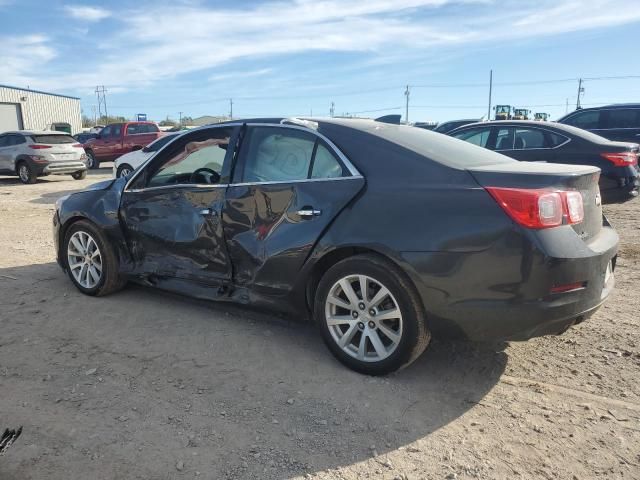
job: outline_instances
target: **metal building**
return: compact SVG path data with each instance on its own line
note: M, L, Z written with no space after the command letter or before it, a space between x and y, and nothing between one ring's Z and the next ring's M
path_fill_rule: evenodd
M0 85L0 132L11 130L27 129L32 130L57 130L75 134L81 132L82 125L81 120L80 98L8 86Z

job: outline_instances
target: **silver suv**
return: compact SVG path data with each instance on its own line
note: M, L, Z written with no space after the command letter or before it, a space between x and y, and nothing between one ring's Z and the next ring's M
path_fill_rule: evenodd
M17 175L24 184L32 184L36 182L38 176L44 176L52 174L64 175L69 174L76 180L84 179L87 175L86 156L83 146L72 137L66 133L54 131L15 131L0 134L0 174Z

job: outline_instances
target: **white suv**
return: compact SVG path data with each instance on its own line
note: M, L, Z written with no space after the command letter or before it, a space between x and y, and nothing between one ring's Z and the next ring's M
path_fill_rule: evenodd
M21 181L26 184L32 184L36 182L38 176L44 176L52 174L64 175L69 174L76 180L84 179L87 175L86 156L83 146L72 137L66 133L54 131L16 131L0 134L0 174L18 175Z

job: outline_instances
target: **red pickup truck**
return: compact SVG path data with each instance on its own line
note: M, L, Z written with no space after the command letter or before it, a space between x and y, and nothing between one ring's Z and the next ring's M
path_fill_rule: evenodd
M101 161L111 161L126 153L141 149L158 138L163 135L156 124L152 122L128 122L108 125L102 129L96 138L90 139L83 145L87 156L87 167L93 169L98 168Z

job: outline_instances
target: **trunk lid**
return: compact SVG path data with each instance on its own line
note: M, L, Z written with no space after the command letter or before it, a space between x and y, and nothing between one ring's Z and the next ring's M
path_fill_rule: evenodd
M491 187L562 190L574 190L580 192L583 200L584 212L584 218L582 222L570 225L585 242L598 234L602 227L602 209L600 193L598 183L600 171L597 167L589 166L542 163L531 163L515 162L473 167L468 170L478 183L484 187Z

